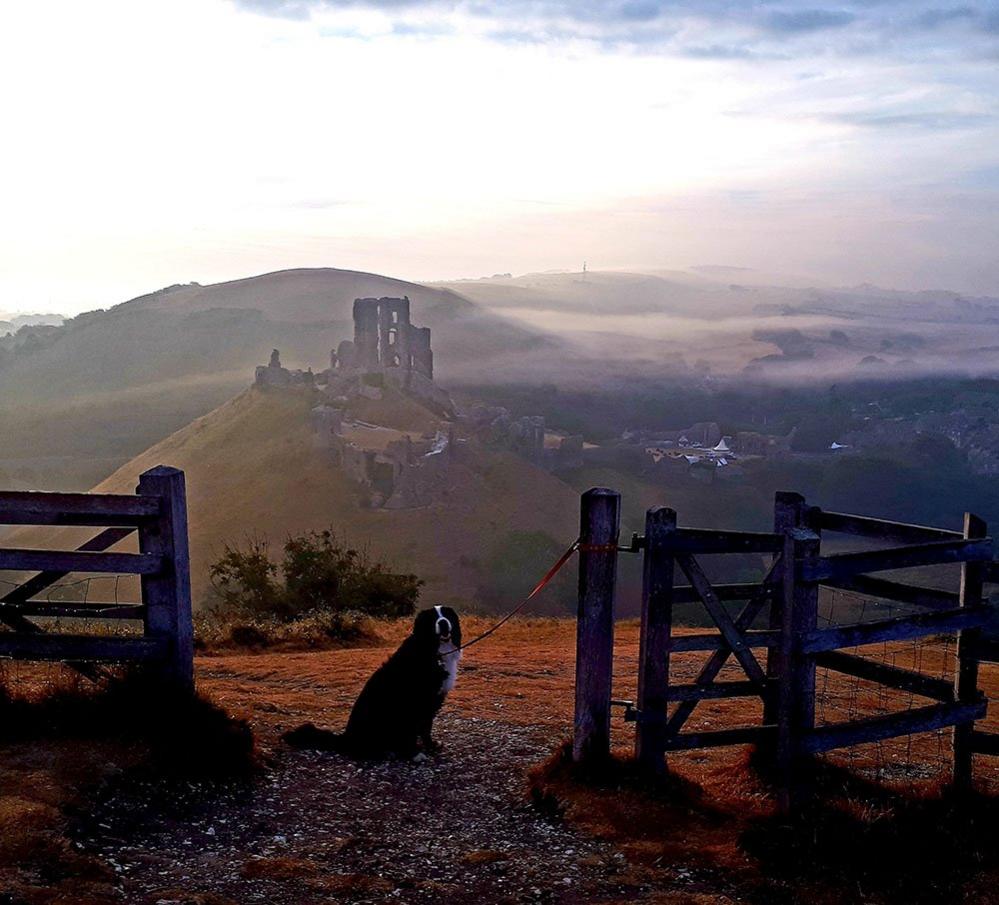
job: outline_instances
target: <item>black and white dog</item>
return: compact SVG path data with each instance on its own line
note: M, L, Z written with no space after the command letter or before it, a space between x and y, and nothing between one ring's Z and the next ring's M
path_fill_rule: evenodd
M309 723L285 734L284 738L291 746L338 751L360 758L377 758L392 755L410 758L421 752L433 752L440 748L432 738L433 721L456 680L461 643L461 629L457 613L450 607L436 606L419 612L415 620L412 632L389 659L369 678L355 703L343 734L320 729Z

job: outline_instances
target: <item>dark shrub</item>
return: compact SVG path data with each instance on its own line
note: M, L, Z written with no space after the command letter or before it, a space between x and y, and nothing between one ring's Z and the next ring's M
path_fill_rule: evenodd
M415 611L423 581L413 574L393 572L383 563L372 560L365 551L349 547L330 530L308 532L287 539L280 567L269 558L266 541L250 539L245 549L226 546L222 557L210 567L211 583L226 611L287 622L309 614L354 612L383 617L406 616Z

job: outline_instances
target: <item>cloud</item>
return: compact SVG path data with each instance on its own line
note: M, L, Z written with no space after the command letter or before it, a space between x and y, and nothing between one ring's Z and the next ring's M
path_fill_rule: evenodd
M853 13L843 10L815 9L803 9L787 11L774 11L767 16L765 22L767 28L778 33L797 34L842 28L854 22L857 18Z
M932 30L951 23L965 21L973 21L978 17L976 12L971 6L962 6L958 7L938 8L927 9L919 13L911 20L914 27Z
M931 111L897 112L863 111L827 114L817 117L823 121L850 125L862 128L891 130L904 129L913 129L937 132L974 128L995 122L997 118L995 114L948 111Z
M759 55L749 47L744 45L730 44L708 44L706 45L687 45L681 50L682 55L695 59L716 60L749 60Z
M384 29L364 32L367 37L393 33L443 34L466 27L486 38L505 43L538 43L568 40L588 41L603 49L651 49L681 57L726 60L766 59L796 53L808 57L816 50L844 57L868 55L872 49L889 49L904 57L932 58L933 54L952 52L956 57L982 60L999 52L993 37L999 37L999 12L992 0L945 6L924 0L844 0L831 6L814 6L806 0L651 0L234 0L237 6L254 13L287 18L374 15L388 21ZM928 35L934 38L933 47L925 40Z

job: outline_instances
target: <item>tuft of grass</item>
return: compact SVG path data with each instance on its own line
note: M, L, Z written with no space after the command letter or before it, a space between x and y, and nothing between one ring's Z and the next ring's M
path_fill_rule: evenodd
M195 617L196 649L202 652L243 651L294 651L371 645L382 641L374 619L361 613L345 612L315 611L289 621L209 611Z
M776 880L864 890L870 901L922 903L973 901L971 889L999 868L999 852L994 839L995 826L999 825L999 799L982 795L955 794L948 791L942 795L917 797L897 796L893 800L857 798L815 804L790 822L773 816L752 820L739 839L742 849L759 861L762 871Z
M534 806L549 818L567 820L614 844L627 855L629 877L655 886L681 868L688 876L723 877L726 891L736 889L745 901L785 903L809 902L831 905L854 903L929 905L937 903L990 901L981 891L994 889L999 873L999 849L992 838L999 821L999 799L984 795L960 795L947 791L919 796L887 790L828 767L820 772L820 795L815 804L790 821L763 804L765 785L759 787L760 800L746 798L745 781L758 775L758 758L748 755L730 766L732 798L727 796L724 782L709 796L696 784L668 772L656 777L644 773L633 759L616 757L586 769L573 763L568 742L530 774L530 793Z
M173 690L137 671L116 672L97 685L69 673L43 672L46 681L26 682L23 671L10 676L0 665L0 903L106 905L121 900L115 873L102 859L79 849L73 842L75 822L90 814L100 799L99 791L133 783L185 788L195 781L203 791L219 783L247 778L258 767L253 735L247 722L233 718L205 697Z
M181 691L138 669L120 670L96 685L78 677L68 677L58 684L25 696L14 695L0 668L0 744L29 742L50 739L64 741L70 738L119 742L146 748L149 769L156 774L195 778L232 777L251 773L256 763L253 733L247 721L234 718L205 696Z

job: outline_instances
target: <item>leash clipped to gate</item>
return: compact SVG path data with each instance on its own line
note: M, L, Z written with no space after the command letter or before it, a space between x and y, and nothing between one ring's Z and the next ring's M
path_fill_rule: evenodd
M577 538L535 586L523 601L519 604L499 621L481 634L452 651L448 652L442 656L452 655L483 640L497 630L519 612L536 596L544 589L580 547L580 542Z

